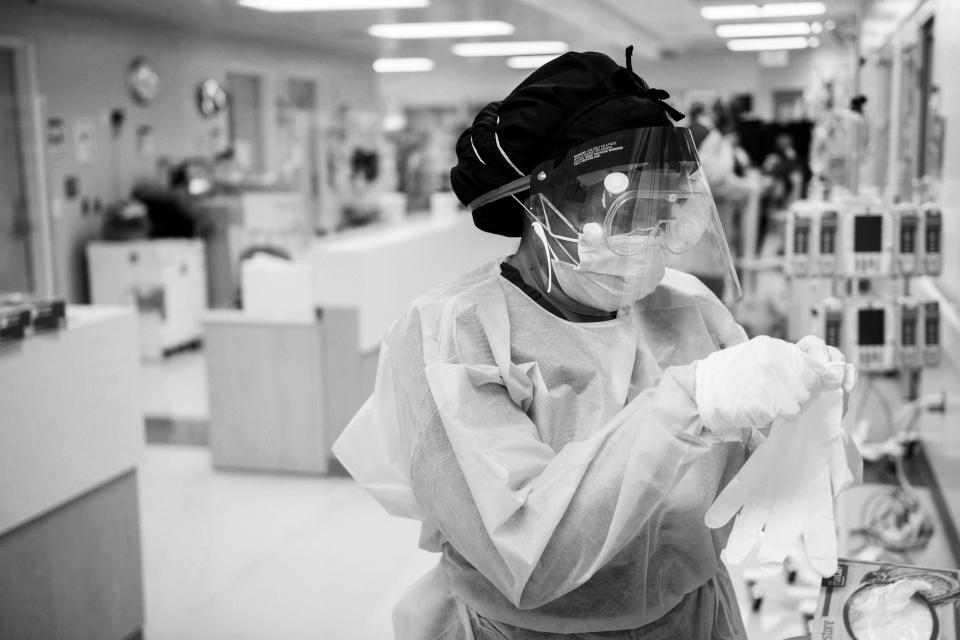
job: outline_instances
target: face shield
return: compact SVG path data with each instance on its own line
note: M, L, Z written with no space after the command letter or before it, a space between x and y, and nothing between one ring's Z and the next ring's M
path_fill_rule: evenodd
M665 287L653 294L661 282L668 284L681 272L696 276L723 300L734 300L742 293L717 210L702 170L689 129L657 127L621 131L597 138L570 150L559 164L549 160L535 168L531 175L475 200L469 207L476 208L501 197L513 197L529 188L527 212L544 247L540 262L545 265L549 283L555 283L577 301L607 312L641 301L648 306L675 306L683 303Z

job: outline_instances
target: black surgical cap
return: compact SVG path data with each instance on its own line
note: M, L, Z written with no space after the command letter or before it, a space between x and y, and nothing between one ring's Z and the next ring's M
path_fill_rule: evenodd
M594 52L568 52L543 65L531 74L502 101L490 103L481 110L470 127L462 133L456 145L457 165L451 169L451 183L456 196L465 205L486 193L530 173L533 168L546 159L561 159L570 148L599 136L621 130L644 127L673 126L673 120L680 120L683 115L662 101L670 96L664 91L652 88L631 69L630 46L627 50L627 67L622 67L607 55ZM511 198L502 198L472 211L475 226L484 231L511 237L521 237L525 214L520 205Z

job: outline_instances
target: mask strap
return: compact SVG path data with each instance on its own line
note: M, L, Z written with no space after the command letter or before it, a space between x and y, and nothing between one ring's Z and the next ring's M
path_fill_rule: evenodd
M546 204L555 214L558 217L576 234L579 235L580 233L576 228L553 204L547 199L540 194L541 202ZM577 242L576 239L560 236L553 234L551 229L551 234L556 238L572 242ZM547 220L548 230L549 228L549 220Z
M531 224L537 237L541 242L544 248L548 270L548 276L547 293L550 293L552 289L552 259L556 259L556 255L551 248L546 238L546 233L543 223L537 219L529 209L514 195L510 196L520 205L532 220Z
M579 238L573 238L565 236L561 236L554 233L549 224L549 216L545 216L546 226L545 224L546 233L548 233L557 240L571 243L579 245ZM580 234L566 218L546 199L541 195L541 202L547 205L579 236ZM569 259L571 263L578 264L579 260L570 253L563 244L557 244ZM530 216L540 224L543 225L531 212Z
M552 263L551 254L552 252L547 241L543 224L538 220L532 223L535 234L543 245L546 257L546 260L548 268L548 278L547 293L550 293L552 289Z

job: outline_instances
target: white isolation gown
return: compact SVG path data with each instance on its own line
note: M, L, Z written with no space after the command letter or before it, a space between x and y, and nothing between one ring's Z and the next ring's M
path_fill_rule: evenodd
M694 401L695 360L747 338L725 307L696 279L671 269L652 297L609 321L576 324L549 313L503 275L498 261L440 286L418 299L391 328L382 344L375 391L335 444L334 451L348 471L392 514L422 520L421 547L443 553L439 567L411 588L394 614L397 639L470 638L480 619L498 622L519 637L545 637L535 633L583 633L650 628L651 634L598 636L606 638L745 638L729 579L718 558L730 529L709 530L703 517L719 491L744 462L751 432L720 442L703 428Z

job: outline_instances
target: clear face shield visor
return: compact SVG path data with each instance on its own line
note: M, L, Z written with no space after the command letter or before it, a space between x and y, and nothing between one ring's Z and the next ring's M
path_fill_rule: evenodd
M560 163L549 161L538 166L531 175L479 198L469 205L472 210L501 197L514 197L529 189L529 206L524 206L539 236L543 238L548 271L562 273L569 267L589 278L600 271L604 276L645 282L620 291L604 292L604 308L648 297L647 304L655 306L674 306L680 303L663 290L653 297L649 283L666 279L665 285L680 271L697 277L723 300L734 300L742 293L717 209L701 168L690 131L684 128L656 127L621 131L603 136L572 149ZM644 294L634 300L626 299L637 294Z
M632 166L611 167L592 175L579 176L572 189L562 194L539 192L531 197L531 206L535 215L555 238L575 245L588 224L600 225L607 248L619 255L637 253L644 244L639 239L646 239L648 244L655 242L670 253L681 254L693 248L705 233L711 214L711 197L703 191L699 182L697 165L667 169ZM568 256L572 261L577 262L577 258Z

